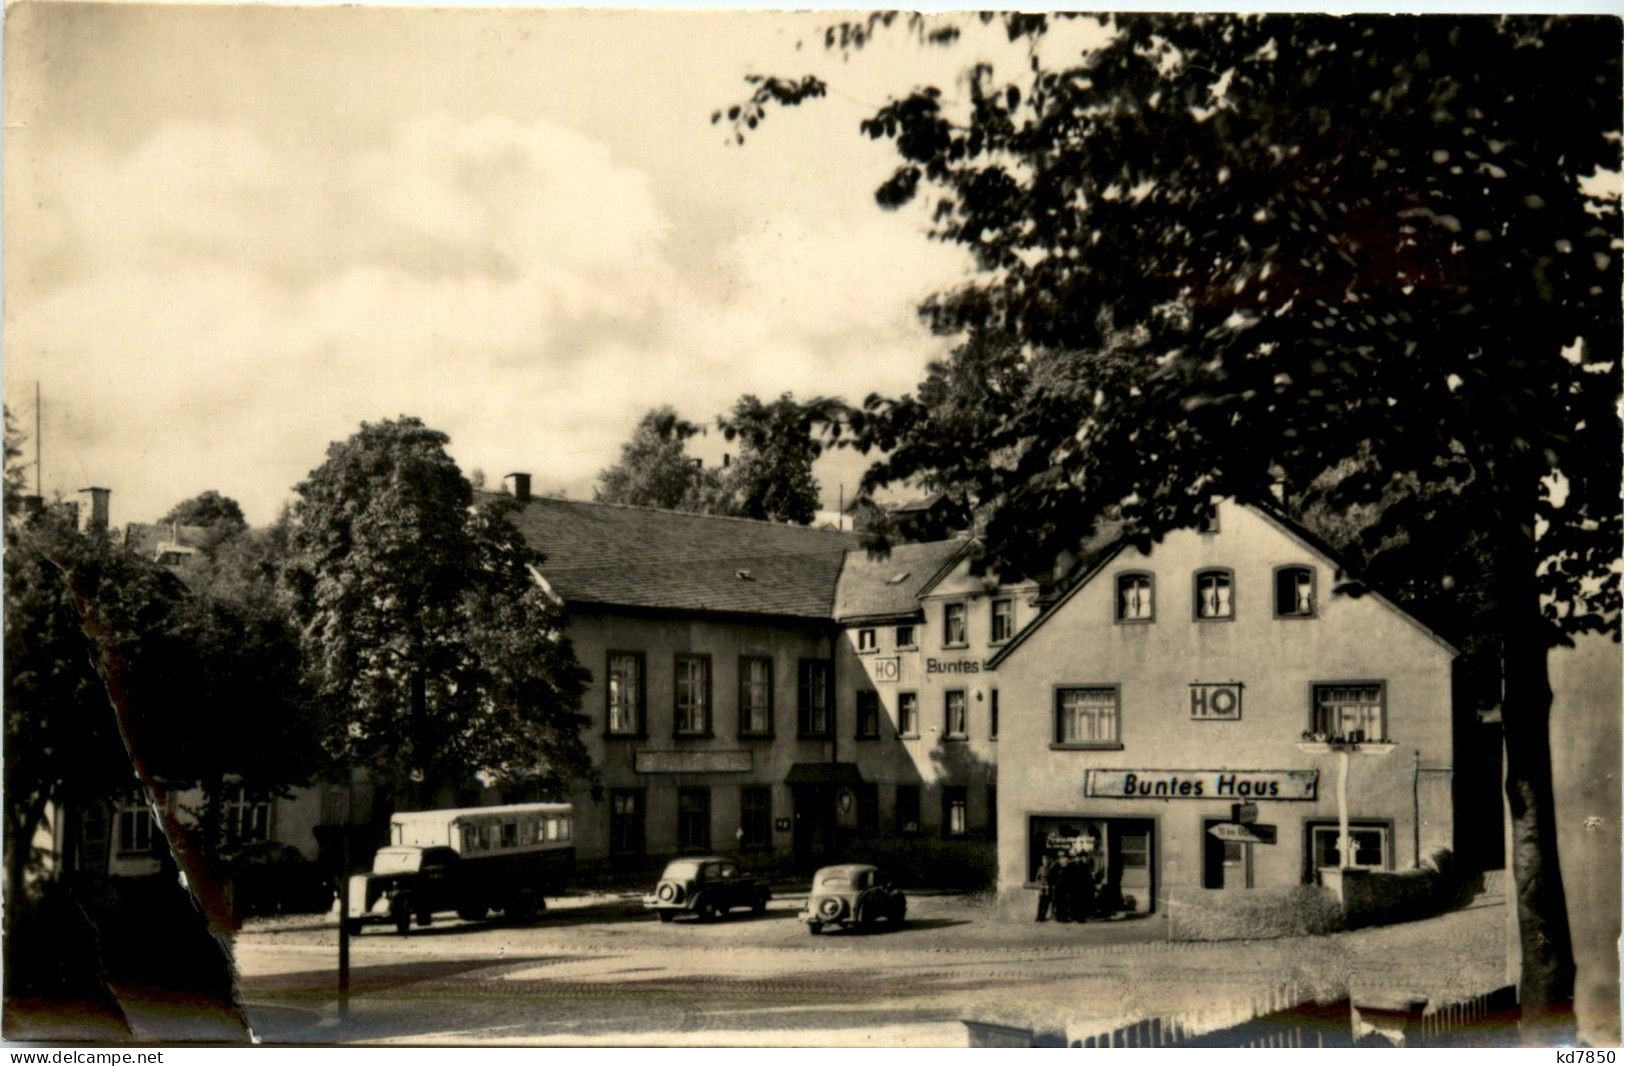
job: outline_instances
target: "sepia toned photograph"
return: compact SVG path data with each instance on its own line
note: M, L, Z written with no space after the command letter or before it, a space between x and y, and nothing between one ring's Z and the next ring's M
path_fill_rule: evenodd
M1555 14L660 10L15 2L4 11L4 1039L8 1047L546 1047L1615 1048L1621 1036L1622 27L1609 6Z

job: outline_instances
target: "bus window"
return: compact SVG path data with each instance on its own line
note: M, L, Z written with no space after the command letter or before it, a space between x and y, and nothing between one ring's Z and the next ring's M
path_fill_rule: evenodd
M519 842L517 823L509 822L501 824L500 831L500 842L502 847L516 847Z
M559 839L559 826L558 819L550 817L545 820L545 835L547 840L551 841Z
M465 853L469 853L478 849L478 835L476 827L465 824L462 828L462 839L461 850Z
M560 817L560 824L561 830L560 839L567 841L571 839L571 832L572 824L570 816Z

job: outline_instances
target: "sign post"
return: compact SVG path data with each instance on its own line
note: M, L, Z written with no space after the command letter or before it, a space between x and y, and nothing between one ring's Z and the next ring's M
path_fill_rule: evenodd
M1338 847L1340 868L1345 869L1352 866L1352 841L1349 829L1347 790L1350 755L1354 753L1380 755L1390 753L1396 745L1388 741L1357 741L1311 740L1298 743L1299 750L1306 753L1336 753L1338 757L1338 777L1336 791L1339 825Z

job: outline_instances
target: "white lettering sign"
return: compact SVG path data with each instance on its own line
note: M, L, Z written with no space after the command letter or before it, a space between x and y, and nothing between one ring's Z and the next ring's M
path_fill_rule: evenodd
M1318 770L1175 770L1153 769L1092 769L1085 771L1083 793L1090 797L1126 799L1194 799L1312 801L1317 797Z

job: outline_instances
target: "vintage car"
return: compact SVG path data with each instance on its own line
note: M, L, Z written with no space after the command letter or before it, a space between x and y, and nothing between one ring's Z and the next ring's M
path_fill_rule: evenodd
M479 921L495 910L509 920L526 921L546 907L545 894L556 893L575 867L571 805L562 803L536 803L398 813L391 818L391 843L376 853L371 872L349 878L345 933L358 936L366 922L389 922L404 935L414 920L420 926L430 925L436 912L452 911L465 921Z
M743 875L736 861L713 856L674 859L666 867L654 891L643 898L644 906L655 911L662 922L671 922L678 914L693 913L704 921L721 916L736 908L748 908L758 914L764 912L772 894L762 878Z
M805 908L799 916L814 936L830 925L855 925L868 927L882 919L899 926L905 921L907 905L905 895L893 886L889 877L875 866L860 864L847 864L819 869L813 877Z

